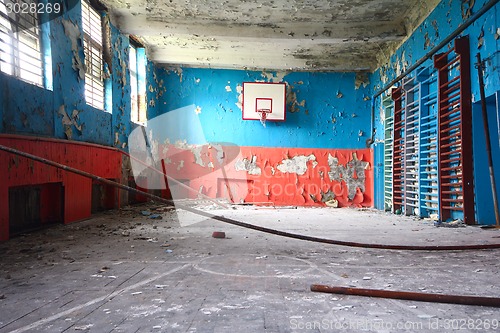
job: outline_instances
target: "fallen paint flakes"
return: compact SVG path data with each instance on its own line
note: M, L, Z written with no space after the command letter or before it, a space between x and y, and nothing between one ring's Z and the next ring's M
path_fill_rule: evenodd
M418 318L423 319L429 319L436 318L436 315L428 315L424 314L422 315L418 315Z
M74 330L83 330L81 331L87 330L93 327L95 325L91 324L86 324L88 325L76 326L75 325Z
M163 288L168 287L168 285L155 285L155 288L160 289L165 289Z
M210 315L215 312L216 313L220 312L221 310L220 308L212 307L210 308L204 308L200 309L201 312L206 315Z
M241 304L238 304L234 305L223 305L222 308L230 310L243 309L248 309L251 307L249 306L244 306Z
M183 310L183 306L181 305L175 305L172 307L167 309L166 311L169 312L178 311L178 312Z
M354 306L352 305L347 305L343 306L339 304L337 307L333 307L332 310L336 311L341 310L346 310L354 308Z

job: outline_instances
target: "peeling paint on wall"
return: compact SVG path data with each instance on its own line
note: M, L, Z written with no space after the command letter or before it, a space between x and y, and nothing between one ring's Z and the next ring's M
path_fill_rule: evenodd
M365 72L358 72L357 74L356 72L355 83L355 88L356 90L360 88L361 86L366 87L368 86L370 82L369 77L369 73Z
M156 103L156 110L147 114L155 116L190 104L194 105L192 114L197 105L202 109L199 119L207 142L229 142L242 146L267 146L323 148L365 147L365 143L358 140L358 130L369 133L370 117L369 108L371 103L362 99L371 93L366 88L354 89L355 73L290 73L283 79L287 86L287 118L285 122L266 122L266 129L257 121L243 121L241 115L243 92L242 82L256 82L262 78L262 72L191 68L185 67L183 71L184 79L183 84L179 84L178 78L174 73L162 69L157 72L158 80L163 79L168 90L159 100L153 99ZM337 135L332 135L332 126L329 115L334 114L336 118L339 111L345 115L337 118ZM190 139L191 134L178 137L192 142L197 142ZM194 83L196 78L202 78L199 86ZM357 115L354 122L350 116L353 112ZM343 94L342 98L335 97L337 92ZM148 91L148 100L152 99L152 93ZM152 79L153 90L157 87ZM308 101L308 96L315 97ZM272 134L273 138L268 137Z
M287 71L281 71L269 73L264 71L261 74L261 78L262 76L265 80L265 82L282 82L284 78L288 73Z
M179 80L182 84L183 80L183 71L182 67L178 66L180 67L171 68L170 70L177 74L179 76Z
M475 4L475 0L462 0L461 3L462 18L465 20L469 18L472 14L473 8Z
M201 146L194 146L190 149L193 154L195 158L195 163L203 167L205 167L201 154L202 152L203 146L199 145Z
M299 107L305 107L306 100L303 100L299 102L297 99L297 95L295 91L293 91L293 86L287 84L286 102L287 103L289 112L294 113L301 111Z
M116 76L121 78L118 82L122 84L124 87L127 83L127 62L122 59L122 57L121 52L116 52L120 68L116 70ZM114 50L121 50L122 48L122 40L121 38L117 38L114 45Z
M438 39L439 39L439 31L438 24L437 20L433 20L431 23L431 24L435 31L435 38Z
M204 147L204 145L193 145L187 144L187 140L179 140L174 143L175 148L185 150L189 150L192 152L195 159L195 164L197 164L203 167L205 167L205 163L203 161L202 155L202 151Z
M429 37L429 35L427 31L424 36L424 50L428 49L429 48L433 45Z
M321 191L321 202L325 203L327 202L331 202L335 200L335 193L333 191L329 190L325 192Z
M243 89L242 85L238 84L236 88L237 94L237 102L235 103L237 107L241 110L242 110L243 98Z
M479 49L483 46L484 42L484 28L481 28L481 31L478 37L478 43L477 48Z
M64 129L64 133L65 133L67 139L72 139L73 135L73 126L76 128L79 133L82 133L84 125L85 124L80 124L78 123L79 119L79 115L80 111L75 109L72 113L70 117L66 111L65 106L66 105L62 105L59 107L58 114L62 117L61 121Z
M86 67L85 63L82 58L83 52L81 49L83 42L81 32L78 26L74 23L68 20L63 19L62 22L66 36L70 39L73 56L72 63L72 68L79 73L78 74L79 79L83 80L85 79Z
M217 153L216 154L216 158L219 164L219 165L223 165L224 161L224 157L225 157L224 151L222 145L218 144L212 144L211 147L215 149Z
M245 159L236 161L235 166L234 166L236 171L244 171L248 172L249 175L261 175L262 171L260 167L257 164L257 156L253 155L251 159L252 160L248 160L246 157Z
M291 158L283 160L280 164L278 164L276 168L280 171L284 173L294 173L300 175L304 175L307 171L308 167L306 162L312 161L316 162L316 155L312 154L308 156L303 155L295 156Z
M334 157L329 154L328 158L328 162L330 169L328 173L330 180L339 182L344 181L348 188L348 199L353 200L356 194L357 188L359 188L363 193L365 190L365 172L369 167L369 163L358 159L357 155L353 152L352 159L345 165L347 166L339 165L338 158Z

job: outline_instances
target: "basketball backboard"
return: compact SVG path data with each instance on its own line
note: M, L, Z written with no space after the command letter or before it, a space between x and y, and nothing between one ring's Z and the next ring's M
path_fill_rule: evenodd
M265 113L264 119L268 121L285 121L286 117L286 83L254 82L243 82L243 101L242 105L243 117L244 120L262 120L262 113Z

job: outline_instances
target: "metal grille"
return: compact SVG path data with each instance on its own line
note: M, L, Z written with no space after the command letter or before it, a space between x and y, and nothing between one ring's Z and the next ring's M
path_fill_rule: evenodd
M82 1L82 18L84 37L84 45L86 72L85 85L85 95L87 104L91 105L96 108L100 109L104 109L104 95L103 72L103 60L102 53L103 49L101 17L98 12L89 5L86 1Z
M43 84L43 68L41 59L40 40L40 34L37 14L28 12L21 14L17 14L13 11L9 14L7 10L9 4L18 4L22 6L26 4L37 3L37 0L0 0L0 71L20 78L26 81L42 86Z

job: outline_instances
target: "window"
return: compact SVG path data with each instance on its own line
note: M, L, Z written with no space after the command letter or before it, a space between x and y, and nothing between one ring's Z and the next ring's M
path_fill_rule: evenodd
M12 8L17 8L12 5L17 3L21 8L32 3L37 4L36 0L0 0L0 71L38 85L43 86L43 69L41 57L40 36L39 22L36 14L29 11L21 14L7 9Z
M93 8L86 1L82 1L82 17L84 37L84 48L86 69L85 86L85 96L87 104L99 109L104 109L103 55L103 42L101 18L98 12Z
M131 44L129 50L129 66L130 74L131 96L131 121L142 124L146 122L146 102L145 95L146 91L145 76L145 49L137 47Z

